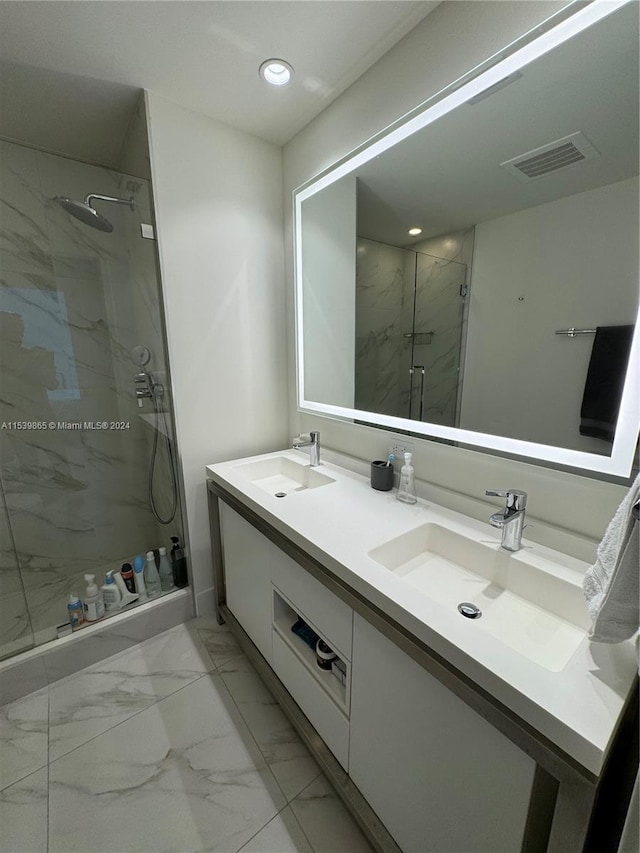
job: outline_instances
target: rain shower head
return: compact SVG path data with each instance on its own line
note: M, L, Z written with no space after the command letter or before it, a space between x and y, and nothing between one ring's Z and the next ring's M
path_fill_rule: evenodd
M66 197L56 196L53 200L66 210L70 214L85 224L90 226L98 230L109 233L113 232L113 226L110 221L97 212L90 204L93 199L128 205L132 211L135 209L135 203L133 197L126 199L95 194L88 194L83 203Z

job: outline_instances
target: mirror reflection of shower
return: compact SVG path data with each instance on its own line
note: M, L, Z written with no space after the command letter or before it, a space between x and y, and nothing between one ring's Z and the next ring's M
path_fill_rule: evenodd
M164 386L154 378L153 374L147 369L147 365L150 361L151 355L150 349L142 345L138 345L133 348L131 352L132 359L139 369L134 378L135 390L139 408L142 408L144 399L150 399L153 403L155 419L153 445L150 459L148 479L148 497L151 510L158 522L164 525L170 524L176 516L178 501L178 492L173 447L163 406ZM161 430L164 436L171 486L171 503L168 516L163 516L158 508L154 492L154 486L155 474L157 469L159 436Z
M83 202L78 201L64 197L56 196L53 200L71 215L83 223L103 232L110 233L114 230L111 222L95 210L91 204L92 200L96 200L127 205L132 211L135 210L135 202L133 197L127 199L97 194L88 194Z

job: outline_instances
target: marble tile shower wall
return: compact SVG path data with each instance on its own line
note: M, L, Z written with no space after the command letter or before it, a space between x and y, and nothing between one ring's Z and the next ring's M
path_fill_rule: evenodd
M411 330L413 319L415 264L415 253L396 247L363 238L357 238L356 290L356 302L355 405L358 409L396 416L406 416L408 401L408 372L411 361L411 342L402 334Z
M361 238L357 242L356 309L356 408L397 416L419 418L422 401L422 421L451 425L456 423L458 387L466 318L465 303L459 289L467 281L467 268L470 262L474 232L470 231L424 242L417 252ZM412 364L425 366L424 388L421 384L421 371L417 370L411 379L409 372Z
M140 222L152 222L147 181L1 141L0 328L0 421L7 425L17 422L55 424L55 428L18 429L7 426L0 431L0 456L6 515L14 541L3 534L0 550L0 657L5 644L28 643L31 625L37 643L55 637L55 626L64 621L69 592L82 593L85 571L101 575L134 554L163 543L181 528L179 514L171 528L159 526L150 510L146 491L153 429L153 406L147 401L139 410L134 393L135 366L130 353L135 344L146 344L153 354L149 367L157 378L166 382L166 366L154 244L140 237ZM114 204L96 204L114 225L113 234L102 233L77 221L51 200L57 195L82 200L89 193L135 198L136 211ZM166 511L169 488L166 453L160 441L156 485L160 508ZM85 422L130 425L122 428L85 429ZM81 424L79 429L58 429L58 423Z

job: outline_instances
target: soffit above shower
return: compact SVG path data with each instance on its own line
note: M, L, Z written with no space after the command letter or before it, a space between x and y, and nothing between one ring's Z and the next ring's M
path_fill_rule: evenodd
M117 2L34 1L0 3L0 51L3 61L94 81L99 98L107 100L116 92L103 93L101 83L133 89L148 89L172 101L278 144L287 142L440 3L415 0L343 0L329 3L325 0L243 0L165 0L153 3L124 0ZM292 64L296 72L293 85L281 90L270 90L258 76L258 65L269 56L281 56ZM81 137L84 132L80 108L73 123ZM37 108L30 121L37 123ZM31 95L37 105L38 92ZM128 95L123 91L123 106Z
M0 102L2 109L2 119L0 133L3 138L92 164L123 171L121 157L125 139L133 126L141 95L141 89L15 63L0 62ZM139 177L150 178L148 171L137 170Z

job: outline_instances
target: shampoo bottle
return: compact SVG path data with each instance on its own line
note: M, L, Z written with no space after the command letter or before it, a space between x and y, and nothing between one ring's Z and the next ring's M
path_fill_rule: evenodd
M148 551L146 555L146 563L144 571L144 581L149 597L153 597L161 593L161 587L160 578L155 563L155 559L153 551Z
M94 622L104 617L105 609L101 591L95 583L95 575L91 574L85 574L84 577L87 586L84 598L84 613L86 622Z
M159 551L160 558L159 573L161 588L163 592L169 591L175 588L173 577L172 567L165 548L160 546Z
M397 495L398 500L409 504L413 504L417 502L416 489L415 491L414 469L411 463L412 455L410 452L404 452L404 464L401 469L399 485Z
M107 611L117 610L120 606L122 600L122 596L113 576L113 571L107 571L105 578L105 583L101 588L104 604Z
M180 544L179 538L175 536L171 538L172 543L171 554L171 558L174 580L175 585L180 588L185 588L188 584L187 563L184 550Z
M134 559L133 564L135 589L139 596L141 601L147 599L148 596L145 584L144 575L144 568L145 560L142 555L137 555Z
M73 594L71 593L67 606L70 624L73 632L77 630L84 624L85 620L83 606L81 600Z

